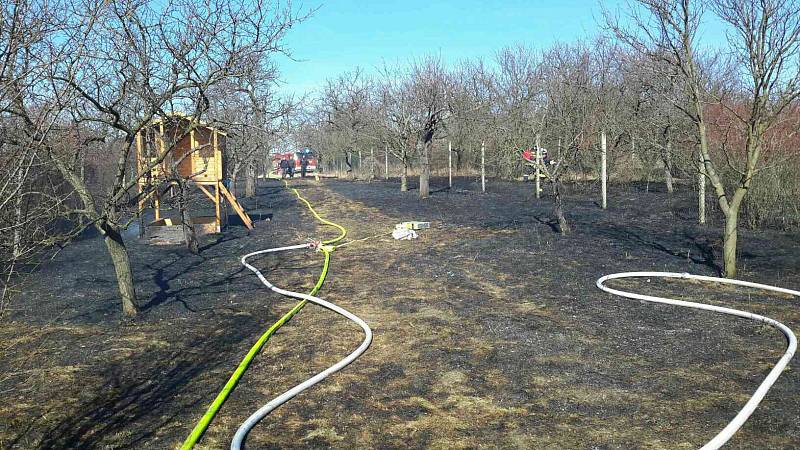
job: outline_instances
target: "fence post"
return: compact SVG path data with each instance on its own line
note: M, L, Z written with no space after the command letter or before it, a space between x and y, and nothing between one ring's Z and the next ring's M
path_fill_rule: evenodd
M541 195L541 183L540 179L541 175L541 158L540 139L540 135L536 133L535 142L536 151L535 160L535 191L536 189L535 195L538 200Z
M486 192L485 173L485 144L482 140L481 149L481 180L482 192L484 193Z
M607 209L607 151L606 136L605 131L601 131L601 179L602 201L602 209Z
M452 148L451 141L448 141L448 168L449 188L453 189L452 188L453 184L452 179Z

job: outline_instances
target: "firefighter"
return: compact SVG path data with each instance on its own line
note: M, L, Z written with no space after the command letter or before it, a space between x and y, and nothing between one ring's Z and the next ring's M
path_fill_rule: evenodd
M309 163L307 158L304 154L301 158L301 177L304 178L306 177L308 163Z
M290 178L293 178L295 170L295 159L291 156L287 158L287 166L288 174Z
M289 173L290 168L290 164L288 158L282 158L279 163L279 166L281 170L281 178L285 178Z

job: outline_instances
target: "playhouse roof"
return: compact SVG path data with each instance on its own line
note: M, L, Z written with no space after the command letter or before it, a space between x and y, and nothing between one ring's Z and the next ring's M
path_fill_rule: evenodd
M166 118L156 117L151 121L150 126L154 126L159 125L163 122L184 122L195 123L199 127L205 128L211 130L215 130L222 135L227 136L227 132L221 128L200 120L197 120L194 116L185 114L180 112L174 112L167 115Z

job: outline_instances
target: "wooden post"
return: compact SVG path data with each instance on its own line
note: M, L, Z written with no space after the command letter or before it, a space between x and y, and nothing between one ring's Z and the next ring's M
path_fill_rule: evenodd
M158 186L156 185L154 192L154 216L155 220L159 220L161 218L160 211L160 196Z
M370 173L368 178L371 182L374 179L375 175L375 164L374 151L374 147L371 147L370 152Z
M601 131L601 185L602 205L602 209L607 209L607 153L606 136L605 131Z
M388 144L389 143L385 144L385 171L384 169L385 175L385 179L388 180L389 178L389 171L388 169L389 159Z
M699 224L706 224L706 216L705 207L706 203L705 198L705 185L706 185L704 172L705 162L702 153L700 155L700 162L698 180L698 218Z
M222 167L222 156L218 141L218 134L216 129L214 129L212 136L213 145L214 157L216 163L215 172L216 172L215 177L219 179L223 178Z
M452 148L451 141L448 141L448 168L449 184L449 188L453 189L452 188L453 184L452 179Z
M137 157L137 172L141 172L144 168L142 163L144 158L142 141L143 139L142 135L143 129L136 133ZM143 194L144 190L144 186L141 179L137 182L138 190L140 195L138 203L139 209L137 216L143 213L145 202ZM149 174L145 176L146 180L150 178Z
M536 153L535 158L535 195L538 200L541 196L541 158L540 139L540 135L536 133L535 140Z
M481 180L482 192L484 193L486 192L485 173L485 144L486 143L482 142L481 147Z
M158 136L160 151L163 154L166 150L164 140L165 129L163 120L162 120L159 125L159 138Z
M199 156L195 150L196 146L195 135L195 131L193 127L190 131L190 150L191 154L189 156L189 162L190 168L189 173L191 174L195 173L195 167L194 162L198 155Z
M160 198L158 186L158 180L156 180L155 185L154 201L155 213L155 220L159 220L161 218L160 209ZM165 132L164 129L164 124L163 119L159 125L159 132L158 136L159 150L162 156L165 152L165 144L163 138ZM160 168L157 173L161 176L169 176L166 172L166 165L163 161L159 164ZM147 163L150 163L149 158Z
M154 210L154 220L158 220L161 218L160 211L160 200L157 177L153 175L155 171L159 178L162 174L160 165L150 169L148 175L150 180L150 184L148 187L152 189L153 201L152 205ZM162 145L161 138L163 134L163 120L159 125L159 130L157 135L155 136L159 147L159 152L162 152ZM145 165L149 166L151 162L151 156L149 151L145 148L147 156L145 160ZM147 146L147 142L143 142L143 146Z
M220 196L221 188L220 184L222 183L218 180L215 184L215 218L216 232L221 232L221 210L220 205L221 201Z

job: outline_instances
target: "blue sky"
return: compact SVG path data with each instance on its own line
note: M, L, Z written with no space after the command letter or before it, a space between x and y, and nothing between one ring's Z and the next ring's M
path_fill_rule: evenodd
M331 0L324 1L308 0L301 7L319 9L310 19L291 30L285 41L297 62L281 57L277 60L285 84L280 88L280 92L301 94L321 86L324 81L359 66L370 72L384 63L404 62L429 54L440 54L447 63L482 56L490 59L502 47L521 43L536 48L544 48L557 41L572 41L597 35L603 20L599 0L559 0L553 1L531 0L482 1L476 0L387 0L383 1ZM606 7L613 11L624 4L624 0L605 0ZM717 24L709 29L713 41L724 37Z

